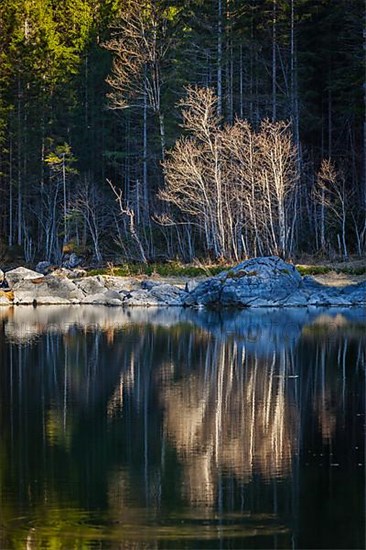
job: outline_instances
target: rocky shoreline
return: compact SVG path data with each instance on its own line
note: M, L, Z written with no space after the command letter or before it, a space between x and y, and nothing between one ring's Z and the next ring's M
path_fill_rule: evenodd
M117 277L102 275L71 278L64 275L51 274L47 275L21 267L5 273L8 288L0 289L0 305L6 306L17 305L59 305L82 304L129 307L134 306L152 307L171 306L185 307L236 308L332 306L366 306L366 282L341 287L329 286L320 283L311 277L302 277L295 267L279 258L271 256L253 259L243 262L234 268L202 281L191 280L186 283L185 288L156 279L145 279ZM0 271L0 281L4 274Z

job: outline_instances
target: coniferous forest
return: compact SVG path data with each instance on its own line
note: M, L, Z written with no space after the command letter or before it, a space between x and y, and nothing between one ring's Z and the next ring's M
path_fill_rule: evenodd
M188 263L194 259L235 261L255 255L277 254L292 259L305 253L333 259L366 254L366 9L364 0L2 0L0 4L0 260L32 263L41 260L60 264L64 253L76 252L93 262L160 261L177 258Z

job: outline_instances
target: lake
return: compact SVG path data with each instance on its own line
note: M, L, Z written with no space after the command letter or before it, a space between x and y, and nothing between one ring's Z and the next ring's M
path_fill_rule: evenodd
M37 307L0 308L0 545L1 549L176 548L365 548L365 411L366 309L273 309L213 312L200 310L136 308L131 310L88 306L49 306Z

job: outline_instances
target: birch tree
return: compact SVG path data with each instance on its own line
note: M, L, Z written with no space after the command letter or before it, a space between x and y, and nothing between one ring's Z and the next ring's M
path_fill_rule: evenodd
M113 53L113 63L111 73L107 80L112 90L109 94L110 108L115 109L123 109L134 106L145 109L147 107L158 117L161 153L163 160L165 155L165 125L162 101L162 94L164 83L163 66L167 57L173 36L169 32L169 11L164 3L160 1L156 2L149 0L128 0L112 30L112 37L104 46Z
M349 205L352 193L347 189L345 177L343 171L337 171L333 163L328 159L324 159L321 164L317 177L316 184L314 191L314 198L325 212L325 226L330 234L327 239L329 244L329 238L332 233L331 228L335 226L337 231L337 239L340 254L346 259L348 258L347 233L347 217L349 210Z
M217 97L211 89L189 88L187 98L182 100L184 127L190 135L180 139L170 153L165 163L166 187L159 195L162 199L172 204L183 213L191 215L204 235L208 249L212 251L214 257L238 260L240 256L266 252L286 256L292 251L291 220L293 216L293 193L298 178L297 167L297 154L288 123L264 121L258 132L254 131L248 122L238 120L233 124L221 128L217 108Z

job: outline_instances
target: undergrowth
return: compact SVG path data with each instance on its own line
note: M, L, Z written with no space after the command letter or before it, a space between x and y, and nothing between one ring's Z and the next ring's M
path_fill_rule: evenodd
M169 262L165 263L153 263L149 264L135 263L126 263L119 265L114 265L110 264L103 268L89 270L87 275L108 275L126 277L150 276L171 277L189 277L212 276L216 275L225 270L231 269L234 266L230 265L199 264L201 265L184 264L177 262ZM349 275L362 275L366 274L366 267L335 267L323 265L296 265L297 268L301 275L319 275L326 274L331 272L348 274Z
M88 275L95 275L130 276L151 276L172 277L176 276L181 277L188 277L211 276L216 275L228 267L221 265L206 265L198 266L187 264L183 264L176 262L171 262L167 263L162 263L140 264L128 263L115 266L108 266L104 268L88 270Z

